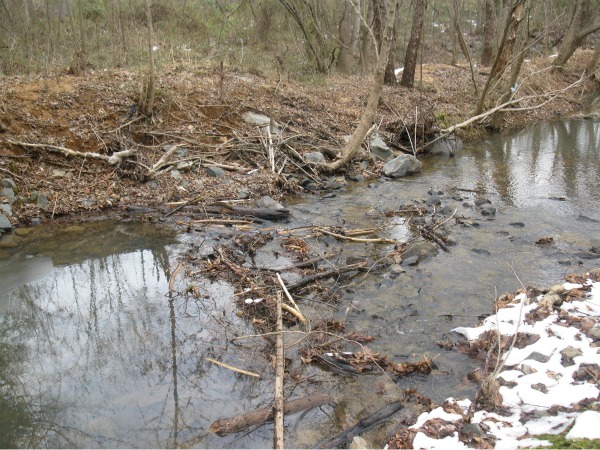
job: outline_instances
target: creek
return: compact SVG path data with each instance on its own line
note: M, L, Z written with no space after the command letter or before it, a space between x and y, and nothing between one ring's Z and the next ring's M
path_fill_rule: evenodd
M178 255L193 246L209 253L211 244L225 239L224 232L207 229L200 239L156 224L97 221L80 225L37 227L17 247L0 251L0 430L2 446L51 447L272 447L272 425L220 438L207 430L212 421L269 405L273 396L273 373L262 343L250 340L232 344L229 338L257 333L251 323L238 314L231 285L200 279L192 283L199 297L169 291L169 279ZM360 182L329 195L290 199L287 205L294 217L284 226L330 225L348 228L384 227L379 236L404 241L413 237L402 217L386 217L384 213L427 198L432 191L455 212L447 227L457 245L399 274L386 270L354 276L338 288L343 302L335 307L300 299L304 313L345 319L349 329L376 337L369 347L396 362L419 361L424 354L436 364L433 374L406 377L394 382L381 374L347 375L312 366L290 365L302 381L290 381L294 398L313 392L326 392L336 397L336 404L286 418L286 447L310 447L372 413L398 396L398 388L412 388L440 403L446 397L473 397L476 387L466 376L481 364L462 354L435 345L458 326L471 326L493 311L493 298L526 285L547 286L561 281L565 274L600 266L597 255L589 250L600 236L600 121L571 119L539 124L517 133L499 135L469 146L452 157L441 156L425 158L422 174L404 179ZM377 260L390 251L390 245L340 243L331 238L315 243L318 251L335 251L338 261L365 254ZM240 375L206 361L211 357L264 375L262 380ZM389 422L366 434L371 443L381 446L394 424ZM486 198L497 212L485 217L474 202ZM551 243L539 246L535 241L551 236ZM460 217L472 226L454 223Z

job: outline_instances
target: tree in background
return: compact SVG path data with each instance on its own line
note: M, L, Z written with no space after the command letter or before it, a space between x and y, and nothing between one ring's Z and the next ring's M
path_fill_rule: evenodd
M576 0L571 3L571 13L568 27L564 36L561 42L559 54L554 62L554 67L557 68L563 67L576 50L583 44L586 37L600 29L600 9L597 1L589 0Z
M412 88L414 84L414 80L417 62L417 57L421 44L423 33L423 29L427 0L415 0L415 7L410 38L407 46L403 72L400 84L405 87Z

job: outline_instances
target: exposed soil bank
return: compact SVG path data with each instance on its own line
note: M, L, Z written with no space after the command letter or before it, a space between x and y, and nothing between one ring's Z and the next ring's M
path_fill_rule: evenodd
M0 173L16 183L16 198L0 197L0 201L10 205L9 221L15 226L24 226L77 214L92 215L102 211L121 211L132 205L159 207L186 200L202 205L224 200L254 200L267 193L276 197L287 192L303 192L312 171L281 153L282 149L302 154L319 150L331 158L343 146L344 138L352 132L365 104L370 78L331 76L302 83L292 80L276 81L260 76L228 71L222 83L219 75L210 71L178 67L162 68L155 116L152 121L136 118L134 105L141 77L139 73L128 71L90 71L78 77L60 74L48 79L13 77L0 80ZM397 86L385 88L377 115L380 133L388 142L406 145L396 139L405 126L423 120L441 128L463 121L469 117L477 101L469 68L427 63L413 91ZM523 96L562 91L580 77L592 51L583 50L575 55L564 72L537 71L548 65L548 60L532 60L526 64L523 75L537 73L524 81ZM586 99L598 89L598 83L589 77L584 83L559 95L556 99L536 109L511 113L506 116L505 127L513 127L582 110ZM275 174L266 154L269 138L260 134L259 128L245 122L241 115L247 111L259 111L274 118L284 129L283 137L275 140ZM58 148L109 155L126 150L137 150L137 155L114 165L97 159L65 156ZM365 150L348 172L368 177L379 175L379 166ZM143 178L173 144L179 146L166 169L151 180ZM487 132L484 124L458 132L465 141ZM224 176L208 176L207 166L219 166L225 170ZM474 75L480 85L485 81L486 69ZM51 145L55 147L27 147L10 142Z

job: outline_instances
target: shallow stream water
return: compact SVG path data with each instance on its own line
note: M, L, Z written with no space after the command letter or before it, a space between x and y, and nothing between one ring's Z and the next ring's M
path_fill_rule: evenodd
M200 239L151 224L100 221L79 226L35 229L19 248L0 252L0 426L7 446L48 447L271 447L272 425L220 438L207 431L212 421L271 404L274 377L261 339L230 342L231 337L256 333L252 325L236 314L233 287L219 282L178 280L201 293L199 298L168 290L169 278L177 265L176 255L194 245L202 251L223 237L223 232L206 232ZM401 219L383 215L434 192L460 216L477 226L463 227L450 220L447 227L458 244L396 277L386 271L355 276L339 289L343 301L338 309L306 300L301 304L308 312L345 319L348 329L377 337L369 347L397 362L417 361L425 355L436 363L435 373L398 380L399 388L413 387L434 400L474 395L475 387L465 376L480 364L461 354L443 350L435 344L458 326L470 326L493 311L493 298L526 285L546 286L558 282L569 272L581 272L600 265L589 251L593 239L600 239L600 121L568 120L540 124L515 134L497 136L460 151L455 157L425 158L422 174L404 179L357 183L331 197L294 199L287 204L294 216L286 226L334 225L346 228L385 227L379 236L403 240L413 237ZM300 369L292 365L304 379L293 386L292 398L317 391L334 395L336 404L286 418L286 447L311 447L399 397L395 384L383 375L343 375L312 366ZM338 262L353 256L383 257L392 248L379 244L340 244L325 239L315 244L316 251L335 250ZM209 357L264 375L260 380L240 375L206 361ZM365 436L380 447L393 425L388 422ZM495 217L483 216L473 202L486 197L497 210ZM535 245L541 237L553 237L551 245Z

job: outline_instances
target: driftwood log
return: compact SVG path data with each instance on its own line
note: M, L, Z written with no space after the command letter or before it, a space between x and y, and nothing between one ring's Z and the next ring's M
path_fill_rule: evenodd
M388 418L404 407L404 403L400 401L396 401L389 404L368 417L359 421L353 426L343 431L331 438L318 444L316 448L337 448L342 446L346 449L354 437L362 434L371 427L379 422Z
M229 418L220 419L216 421L210 426L209 430L221 436L247 429L273 420L274 415L273 408L269 407ZM287 415L314 408L334 401L333 397L325 394L315 394L284 403L284 413Z

